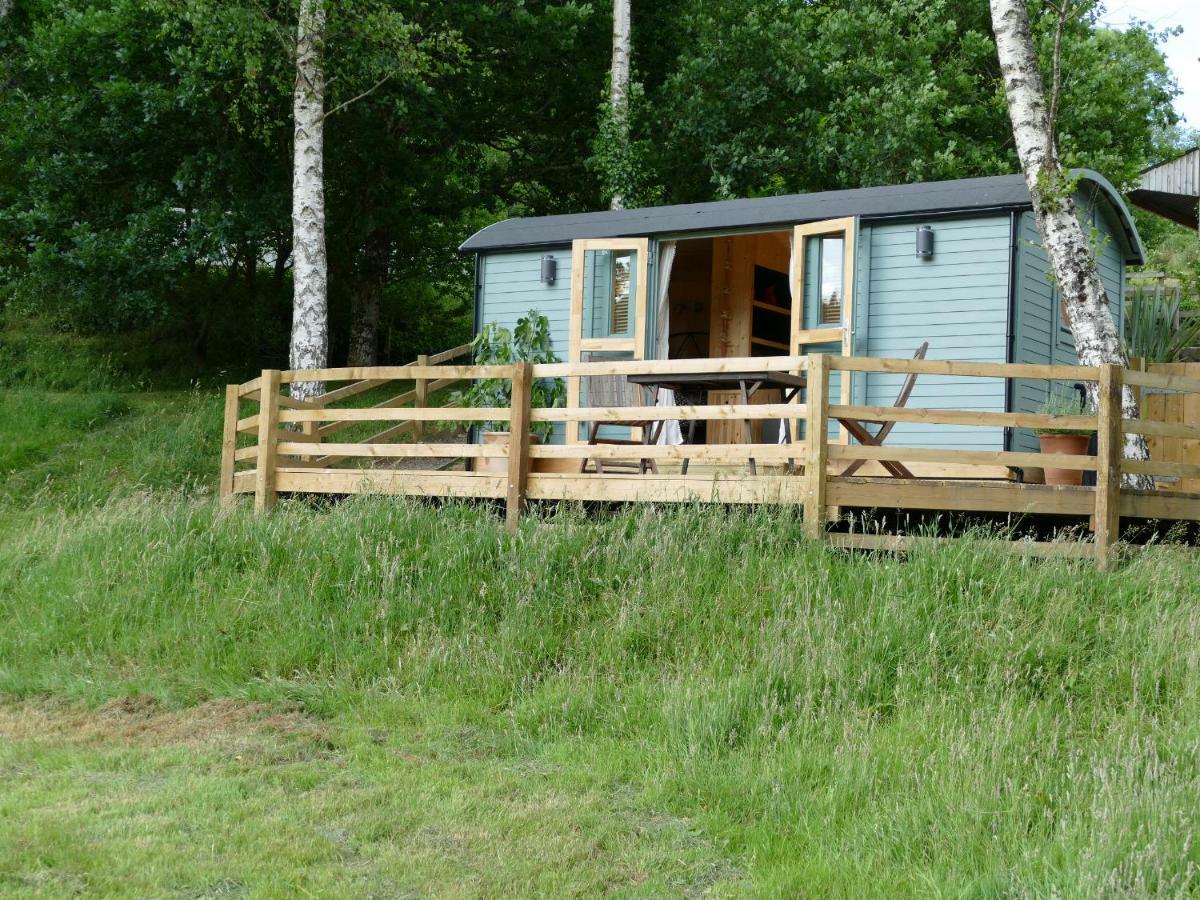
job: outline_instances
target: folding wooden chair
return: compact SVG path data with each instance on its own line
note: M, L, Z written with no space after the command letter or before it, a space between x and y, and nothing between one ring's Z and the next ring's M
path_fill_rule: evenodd
M893 421L881 422L873 420L863 420L839 418L836 420L861 444L867 446L882 446L896 423ZM917 379L917 373L909 373L893 405L898 408L904 407L909 399ZM898 461L880 460L881 465L894 477L910 479L916 476ZM841 473L842 477L853 475L867 460L855 460ZM914 361L925 358L929 345L927 341L919 346L913 357ZM873 434L864 427L867 423L881 426Z
M584 402L587 407L625 407L654 406L657 400L658 388L652 389L647 403L644 387L629 382L624 376L590 376L585 379ZM635 446L656 444L662 429L662 420L632 419L593 421L589 425L588 445L624 445ZM648 471L658 474L657 462L652 458L642 457L635 459L602 459L589 457L582 460L579 473L586 472L589 460L593 463L597 473L604 473L606 469L615 470L636 469L639 475ZM600 429L605 426L622 426L642 429L642 440L617 439L600 436Z

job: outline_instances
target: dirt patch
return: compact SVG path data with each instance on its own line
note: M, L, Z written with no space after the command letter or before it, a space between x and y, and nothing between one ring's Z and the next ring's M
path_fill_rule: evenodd
M183 709L168 709L152 697L138 696L115 699L97 709L87 709L51 700L0 701L0 739L37 741L50 739L73 744L94 744L117 743L149 747L177 745L204 745L254 733L265 733L322 742L327 740L323 724L299 712L283 712L267 704L227 699L214 700Z

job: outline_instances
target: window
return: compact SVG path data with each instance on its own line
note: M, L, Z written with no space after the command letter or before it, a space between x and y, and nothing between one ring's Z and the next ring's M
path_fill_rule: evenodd
M615 335L624 335L629 333L630 319L632 276L632 256L628 254L615 255L613 261L612 292L610 311L609 333Z
M625 339L633 337L636 312L637 269L638 259L636 251L588 250L585 255L584 314L583 337L589 339Z
M842 316L842 296L844 285L843 273L844 269L844 237L821 237L820 243L819 284L820 288L819 323L824 324L840 325Z

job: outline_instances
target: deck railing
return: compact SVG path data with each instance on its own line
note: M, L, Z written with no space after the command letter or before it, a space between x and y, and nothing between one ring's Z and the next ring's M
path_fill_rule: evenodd
M446 365L467 353L465 346L405 366L288 371L271 370L227 392L220 494L226 499L253 492L257 509L270 509L279 493L348 494L370 492L505 499L509 526L514 529L526 500L578 500L802 504L807 534L845 546L902 548L906 538L826 533L829 511L840 506L1078 516L1090 518L1094 543L1022 544L1028 552L1093 556L1102 567L1110 564L1118 543L1121 517L1200 521L1200 494L1121 488L1126 474L1179 478L1200 478L1200 464L1122 459L1126 432L1200 442L1200 424L1122 419L1121 388L1200 394L1200 379L1119 368L814 356L496 366ZM1097 383L1100 401L1095 414L1068 416L946 408L830 404L830 378L834 372ZM807 373L806 402L725 403L681 406L537 408L530 405L534 379L740 371ZM830 439L830 421L840 419L953 426L1067 429L1097 433L1095 456L846 443ZM635 445L538 444L529 440L531 423L563 423L570 431L585 422L637 420L721 421L788 420L791 438L783 444ZM837 473L856 460L954 467L959 479L842 477ZM444 391L456 384L483 378L511 380L512 403L501 408L464 408ZM1096 472L1095 486L1027 484L995 479L998 471L1046 467ZM655 459L659 475L582 472L588 460ZM506 443L463 444L462 423L505 423L516 438ZM323 381L326 392L298 402L280 393L289 383ZM711 467L704 471L665 471L684 460ZM342 434L367 423L384 426L364 436ZM434 440L440 428L457 428L452 441ZM425 468L380 468L379 459ZM409 380L413 386L393 396L388 387ZM751 475L746 464L752 458L765 469ZM243 416L242 404L256 404L258 410Z

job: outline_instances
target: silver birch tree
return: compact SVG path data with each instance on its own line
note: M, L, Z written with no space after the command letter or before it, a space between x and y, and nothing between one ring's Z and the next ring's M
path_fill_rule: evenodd
M991 16L1016 149L1032 199L1035 218L1063 301L1080 363L1090 367L1106 363L1127 365L1105 288L1088 241L1079 220L1070 182L1059 161L1025 0L990 0ZM1142 435L1126 434L1123 455L1131 459L1149 458ZM1125 418L1138 418L1138 405L1129 387L1123 389L1122 411ZM1152 487L1148 479L1125 476L1138 487ZM1092 382L1088 386L1093 406L1097 401L1098 387ZM1060 26L1068 10L1062 0ZM1056 57L1061 43L1056 40ZM1056 58L1055 73L1061 62Z
M328 358L328 314L323 145L325 87L323 61L325 14L324 0L300 0L296 44L296 75L293 98L294 134L292 217L293 231L293 318L290 349L290 368L295 369L326 367ZM320 382L296 382L290 387L294 399L305 399L321 391Z
M610 106L615 136L628 146L630 128L628 111L630 82L631 34L631 0L613 0L613 31L610 85ZM618 189L611 197L610 210L624 209L624 198Z

